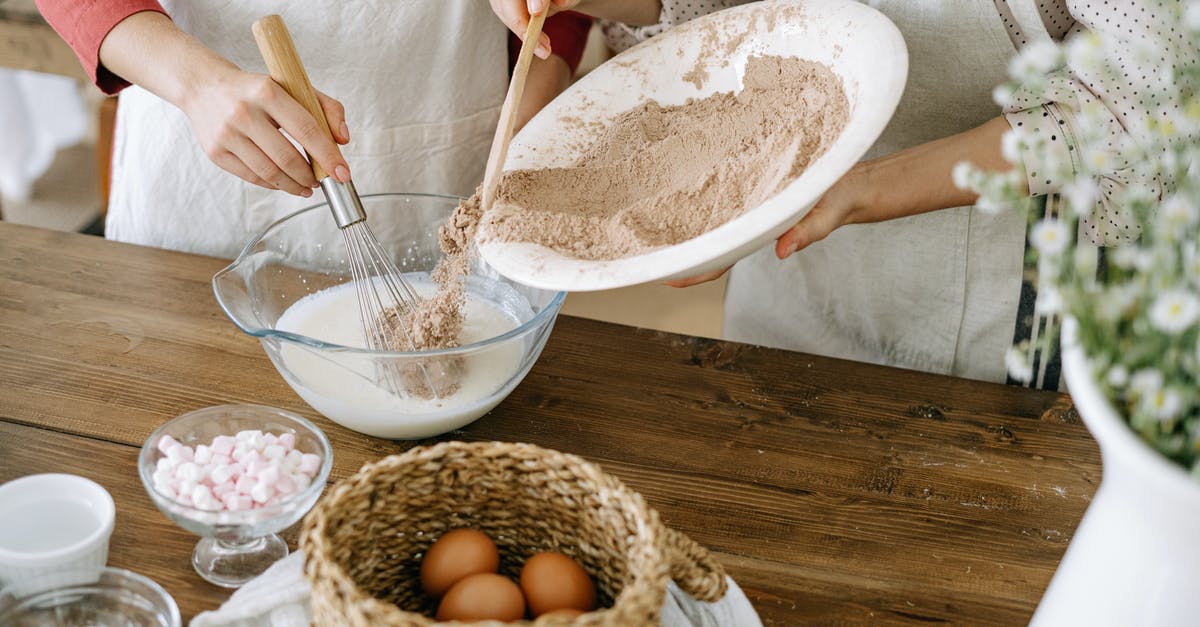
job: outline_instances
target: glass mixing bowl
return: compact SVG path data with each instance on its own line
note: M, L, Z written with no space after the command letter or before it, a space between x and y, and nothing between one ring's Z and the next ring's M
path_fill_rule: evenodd
M438 435L467 425L497 406L521 381L541 353L566 294L528 287L506 280L473 254L466 286L468 302L467 329L472 327L471 303L485 303L490 315L498 314L510 322L504 331L456 348L420 352L374 351L364 348L346 248L325 202L296 212L277 221L250 242L235 261L212 278L217 300L230 319L245 333L257 337L282 377L309 405L333 421L361 433L388 439L417 439ZM459 198L417 194L376 194L361 197L372 229L400 270L421 293L433 290L428 275L443 256L438 244L438 230L459 203ZM442 397L424 398L395 391L387 373L435 370L450 362L463 369L458 391Z
M0 589L0 624L9 627L89 627L97 625L108 627L180 627L182 623L179 610L173 598L157 583L139 574L116 568L92 568L48 574L25 581L24 593L10 588Z

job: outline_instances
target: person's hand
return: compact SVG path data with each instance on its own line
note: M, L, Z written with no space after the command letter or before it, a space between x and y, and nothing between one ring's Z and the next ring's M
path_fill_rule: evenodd
M861 221L875 221L869 217L859 215L868 205L867 198L870 188L864 168L860 164L836 182L800 221L776 240L775 251L777 257L782 260L818 241L822 240L839 227ZM687 287L718 279L730 270L731 266L719 270L687 278L666 282L670 287Z
M317 184L308 161L280 131L286 131L326 171L342 182L350 181L349 167L336 144L326 136L317 122L306 109L268 76L243 71L231 67L190 92L181 104L205 153L219 167L251 183L270 189L277 189L308 198ZM343 104L322 93L316 93L337 143L346 144L349 140Z
M570 9L579 4L580 0L490 0L493 11L504 24L523 41L530 17L548 10L548 16L560 11ZM551 53L551 44L549 38L545 33L541 33L534 54L541 59L548 59Z

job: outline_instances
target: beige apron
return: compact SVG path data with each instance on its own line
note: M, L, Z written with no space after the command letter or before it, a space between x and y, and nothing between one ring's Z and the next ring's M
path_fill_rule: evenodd
M1004 355L1012 341L1020 293L1025 217L1016 211L993 216L968 206L876 224L848 226L782 262L775 258L772 245L734 266L726 293L724 334L728 339L819 354L999 382L1005 381ZM992 0L874 0L866 2L891 18L904 35L910 55L908 83L898 111L867 157L876 157L971 128L1001 113L991 99L992 89L1006 79L1006 65L1014 50Z
M352 141L344 150L360 193L392 191L469 195L479 183L507 83L507 32L484 0L405 0L401 2L288 2L284 0L168 0L162 3L179 26L245 70L265 72L250 26L259 17L276 12L284 17L315 86L345 104ZM106 230L111 239L232 258L250 238L277 218L321 200L319 191L309 200L251 185L217 168L202 152L182 111L135 86L121 94L114 150L113 184Z

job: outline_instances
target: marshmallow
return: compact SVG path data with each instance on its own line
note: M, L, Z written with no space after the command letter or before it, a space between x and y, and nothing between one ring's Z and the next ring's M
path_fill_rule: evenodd
M213 468L209 476L214 484L222 484L230 482L236 472L233 466L226 464L222 465L218 465Z
M200 466L193 462L184 462L177 467L174 476L182 481L197 483L201 481L204 477L204 471Z
M279 460L283 458L287 451L281 446L277 444L270 444L264 447L262 455L265 460Z
M164 453L167 457L167 458L176 463L189 462L193 460L194 454L191 448L176 443L176 445L171 447Z
M281 461L281 468L289 472L293 472L298 468L302 458L302 452L293 449L288 451L284 458Z
M279 476L275 483L275 488L279 495L290 495L296 492L296 482L290 475L284 474Z
M161 453L166 454L168 450L177 446L183 446L176 439L169 435L164 434L159 440L157 444L157 448Z
M255 477L259 476L263 471L272 466L272 464L266 461L256 460L246 465L244 470L245 474Z
M258 481L267 484L274 484L280 479L280 470L278 465L267 465L257 474Z
M243 475L236 481L235 488L238 493L248 495L257 482L254 478L248 475Z
M262 461L263 458L258 450L248 450L239 461L240 465L244 468L248 467L250 464Z
M209 444L197 444L194 449L169 436L161 437L156 446L163 456L156 461L153 479L156 490L182 505L213 511L245 511L277 504L310 487L323 462L319 455L303 453L295 448L295 435L289 432L277 435L255 430L243 430L234 435L218 435Z
M270 484L260 481L254 485L250 492L250 495L253 500L258 503L265 503L274 495L275 491L274 487Z
M223 435L215 437L211 446L214 455L230 456L237 442L236 438L228 436Z
M321 465L321 457L315 454L303 454L298 469L305 474L309 475L310 477L315 476Z

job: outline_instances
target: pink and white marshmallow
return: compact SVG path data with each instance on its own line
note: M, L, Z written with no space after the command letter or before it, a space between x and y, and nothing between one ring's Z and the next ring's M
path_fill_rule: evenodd
M232 435L218 435L209 443L188 447L169 435L161 436L155 447L164 455L157 460L153 476L155 490L182 505L212 511L245 511L274 505L309 487L320 468L322 460L319 455L299 451L295 447L295 435L291 433L273 434L255 430L245 430Z

